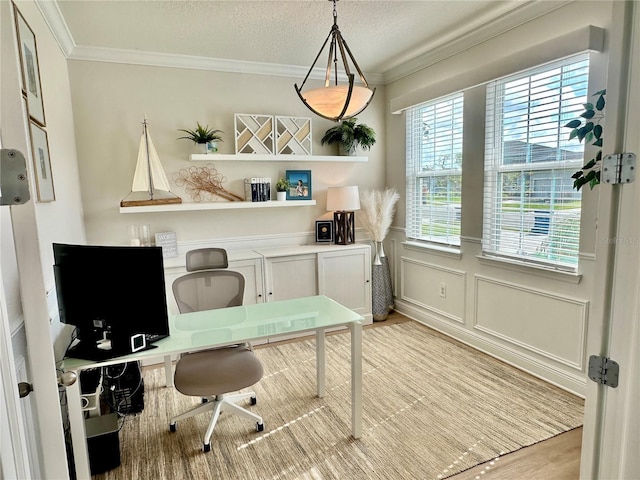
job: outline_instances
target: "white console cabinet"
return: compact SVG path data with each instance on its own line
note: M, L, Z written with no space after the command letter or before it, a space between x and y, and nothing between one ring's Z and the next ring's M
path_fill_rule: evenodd
M264 257L265 273L265 293L266 301L274 301L320 294L325 295L352 309L366 318L367 322L371 320L371 247L363 244L342 245L309 245L255 250Z

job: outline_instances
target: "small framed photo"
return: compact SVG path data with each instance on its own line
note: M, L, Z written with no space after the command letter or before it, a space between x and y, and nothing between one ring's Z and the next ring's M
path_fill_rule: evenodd
M50 202L55 200L55 194L51 168L47 134L45 130L36 123L32 121L30 123L32 150L32 158L34 166L34 174L36 181L37 194L39 202Z
M334 223L333 220L316 220L316 243L331 243L333 240L333 227Z
M14 3L14 9L16 28L19 46L22 80L22 86L23 94L26 95L29 115L31 119L41 126L46 126L40 76L36 39L35 35Z
M288 180L290 187L287 191L287 200L312 200L312 189L311 170L286 170L286 180Z

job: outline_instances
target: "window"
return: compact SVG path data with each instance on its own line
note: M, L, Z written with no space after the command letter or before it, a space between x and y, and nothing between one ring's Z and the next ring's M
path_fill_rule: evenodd
M589 57L585 54L572 57L492 82L487 87L483 245L484 254L503 256L565 270L577 270L581 204L581 193L573 190L571 175L583 165L583 146L576 140L568 141L570 130L563 126L580 114L587 99Z
M441 243L460 246L461 194L463 120L463 93L458 93L407 109L407 207L406 234L408 239Z

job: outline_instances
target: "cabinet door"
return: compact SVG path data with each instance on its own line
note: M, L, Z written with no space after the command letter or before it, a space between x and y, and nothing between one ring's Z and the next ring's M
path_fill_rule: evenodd
M353 248L337 251L318 253L319 294L323 294L366 317L367 322L371 321L372 306L371 301L371 252L369 246L358 249Z
M266 258L266 287L267 301L276 301L316 295L318 294L317 271L317 258L315 254L306 254L304 255L297 255Z
M243 304L246 305L259 303L263 303L265 300L264 296L262 264L261 259L245 259L243 260L230 260L229 263L228 270L238 271L244 275L245 279L245 291L243 299Z

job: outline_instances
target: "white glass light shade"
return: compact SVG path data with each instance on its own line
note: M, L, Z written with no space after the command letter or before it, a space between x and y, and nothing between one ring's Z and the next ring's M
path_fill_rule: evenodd
M327 211L352 211L360 209L360 203L358 186L345 186L341 187L329 187L327 191Z
M343 110L349 90L349 85L337 85L313 89L300 93L308 104L314 111L323 116L329 118L337 118ZM351 97L345 113L341 118L348 118L358 114L365 108L371 99L374 92L368 88L354 85Z

